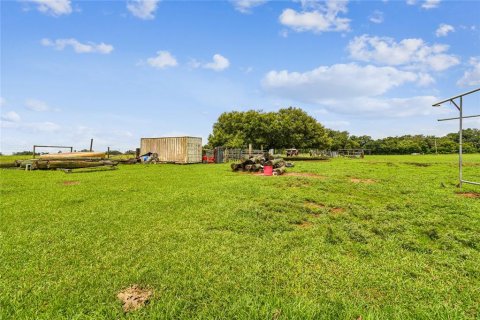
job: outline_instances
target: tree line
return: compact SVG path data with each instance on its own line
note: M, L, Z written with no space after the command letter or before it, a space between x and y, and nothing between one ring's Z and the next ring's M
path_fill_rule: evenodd
M300 108L289 107L281 109L277 112L264 112L260 110L236 111L222 113L214 124L212 133L208 139L207 148L222 146L229 148L244 148L251 144L254 148L271 149L282 149L286 148L335 150L344 149L369 149L372 154L451 153L458 152L459 133L451 133L441 137L421 135L408 135L375 139L367 135L360 136L352 135L347 131L339 131L328 129ZM463 149L465 153L480 153L480 129L464 129L463 134Z

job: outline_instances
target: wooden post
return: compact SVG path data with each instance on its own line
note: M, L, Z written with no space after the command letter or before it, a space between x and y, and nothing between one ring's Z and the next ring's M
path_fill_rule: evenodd
M252 148L253 150L252 145L253 144L249 144L249 156L253 155L252 154Z
M108 147L107 150L107 158L109 158L110 152L110 147Z

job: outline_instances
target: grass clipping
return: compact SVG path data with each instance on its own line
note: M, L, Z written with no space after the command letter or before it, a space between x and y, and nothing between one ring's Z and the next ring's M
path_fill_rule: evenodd
M134 285L122 290L118 293L117 298L122 302L122 306L125 313L137 310L141 308L147 304L151 295L152 295L152 291L148 289L142 288L137 285Z

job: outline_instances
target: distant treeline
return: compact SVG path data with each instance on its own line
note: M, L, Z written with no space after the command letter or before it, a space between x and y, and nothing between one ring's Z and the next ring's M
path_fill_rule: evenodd
M370 149L372 154L400 154L423 153L458 153L459 133L452 133L442 137L418 135L406 135L398 137L389 137L375 140L368 136L355 136L346 131L339 131L328 129L300 108L289 107L281 109L277 112L264 112L260 110L236 111L222 113L213 127L213 131L208 140L207 148L222 146L229 148L245 148L251 143L255 149L283 149L287 148L332 150L347 149ZM463 133L463 149L465 153L475 153L480 152L480 129L465 129Z
M436 153L448 154L449 153L457 153L459 148L459 133L451 133L441 137L418 135L407 135L395 137L390 137L373 140L370 136L357 136L351 135L346 131L342 131L328 130L328 134L332 139L332 143L331 150L346 149L354 149L359 148L366 149L370 149L372 154L400 154L423 153L427 154ZM465 129L463 132L463 153L480 153L480 129Z

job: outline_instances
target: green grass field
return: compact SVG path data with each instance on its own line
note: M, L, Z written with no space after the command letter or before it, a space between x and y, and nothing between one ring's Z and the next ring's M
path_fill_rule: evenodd
M125 165L114 171L68 174L52 171L1 170L0 273L0 319L7 319L294 319L397 319L480 319L480 197L480 187L465 185L462 195L457 187L457 157L453 155L432 156L367 156L364 160L336 159L320 162L297 162L287 176L269 177L231 172L228 165ZM125 314L116 296L120 290L134 284L151 289L153 294L148 305L139 310ZM465 179L480 181L480 155L466 155Z

